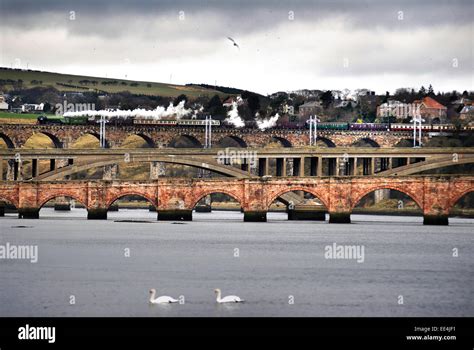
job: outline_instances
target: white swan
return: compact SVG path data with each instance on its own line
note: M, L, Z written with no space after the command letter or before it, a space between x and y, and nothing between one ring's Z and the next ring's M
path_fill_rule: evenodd
M217 294L217 298L216 299L217 303L235 303L244 302L244 300L237 296L233 295L226 296L223 298L221 298L221 290L216 288L214 292Z
M157 304L172 303L176 303L179 301L169 296L161 296L157 298L155 298L156 294L156 290L154 289L150 289L149 294L150 292L150 297L149 302L152 304Z

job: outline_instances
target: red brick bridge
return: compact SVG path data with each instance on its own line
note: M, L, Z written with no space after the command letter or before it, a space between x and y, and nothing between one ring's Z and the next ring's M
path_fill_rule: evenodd
M225 193L239 202L244 214L244 221L266 221L267 211L274 200L291 191L302 191L309 192L320 200L329 214L331 223L349 223L352 210L364 196L376 190L383 189L397 190L411 197L422 210L425 224L448 224L448 216L455 203L464 195L474 190L474 176L405 176L395 177L367 176L365 177L332 177L310 178L306 177L282 178L259 178L237 179L233 178L211 179L189 179L163 178L153 181L45 181L21 181L16 182L6 181L0 183L0 201L8 201L18 208L19 218L38 218L41 207L47 202L57 197L70 197L83 204L88 211L88 219L107 219L107 209L118 199L127 195L137 195L146 198L158 211L158 220L192 220L192 212L199 200L212 193Z

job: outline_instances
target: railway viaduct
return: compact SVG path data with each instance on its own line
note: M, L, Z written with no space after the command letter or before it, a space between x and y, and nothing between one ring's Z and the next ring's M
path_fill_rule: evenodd
M215 127L213 131L213 144L217 146L249 147L254 148L264 147L269 144L275 142L284 147L301 147L309 144L309 130L276 129L272 128L264 131L256 129ZM106 143L109 148L118 148L128 136L135 135L142 137L149 147L156 148L171 147L174 141L179 137L185 138L191 146L198 148L204 144L205 135L204 128L196 127L169 127L135 126L112 126L107 126ZM58 125L2 124L0 128L0 136L9 148L21 148L30 137L36 133L40 133L48 136L57 148L68 148L83 135L92 135L98 138L99 132L99 127L94 125L80 125L76 126ZM402 141L412 142L412 132L360 131L332 131L318 130L318 138L321 145L329 147L347 147L355 145L361 142L371 146L385 148L394 147ZM424 133L422 143L428 141L428 136Z

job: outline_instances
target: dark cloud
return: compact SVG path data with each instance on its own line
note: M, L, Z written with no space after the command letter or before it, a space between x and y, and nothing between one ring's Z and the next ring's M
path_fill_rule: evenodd
M294 1L244 0L235 1L187 0L171 0L167 1L139 0L131 1L117 0L64 0L60 1L50 0L2 0L2 9L0 16L4 25L30 28L62 25L57 19L68 17L69 11L76 11L79 21L73 24L69 23L75 33L90 33L90 24L95 24L96 35L108 35L107 30L111 27L126 27L127 23L140 22L147 23L155 18L163 18L176 19L180 10L189 17L205 14L225 19L229 29L245 33L269 28L288 18L289 11L293 11L297 21L319 21L336 16L344 16L350 25L366 27L394 27L410 29L421 26L434 26L457 23L471 23L473 12L473 2L469 0L418 1L406 0L402 1L382 0L340 0L310 1L306 0ZM404 21L398 21L398 11L403 11ZM113 20L117 18L126 18L119 23ZM101 23L103 30L99 30Z
M213 83L217 79L223 84L245 87L263 92L303 87L319 87L316 82L357 86L358 81L364 82L368 79L383 91L391 84L418 86L433 78L441 89L443 84L449 89L458 84L460 89L472 89L472 28L473 0L415 1L411 0L319 1L241 0L237 1L181 0L166 1L68 0L0 0L0 39L4 42L0 56L0 64L9 65L17 58L46 69L55 70L80 69L83 74L101 72L104 66L122 75L124 61L132 61L126 68L131 77L160 80L181 74L181 82L195 81ZM227 36L235 37L241 46L241 51L236 52L228 42ZM147 69L154 64L160 67L150 77ZM70 11L75 11L76 20L69 20ZM179 11L184 11L185 20L179 21ZM454 70L452 59L458 60L459 64ZM343 68L343 61L347 57L349 66ZM295 20L290 20L290 11Z

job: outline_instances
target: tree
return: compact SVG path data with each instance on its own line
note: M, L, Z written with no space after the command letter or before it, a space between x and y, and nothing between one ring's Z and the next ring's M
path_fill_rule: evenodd
M321 100L323 108L326 109L331 105L334 100L334 98L331 90L328 90L321 95Z
M430 96L434 96L434 91L432 86L430 83L428 90L428 95Z
M208 104L206 109L209 110L214 107L221 107L222 105L222 104L221 100L217 94L216 93L210 100Z
M218 95L216 93L209 101L206 108L206 111L211 114L213 118L218 119L220 120L225 119L227 110L223 106L222 102Z
M45 102L43 108L43 112L47 113L48 112L51 110L51 104L49 102Z
M175 106L177 106L181 101L185 101L185 105L187 103L188 99L186 95L184 94L180 94L182 95L177 96L174 101L173 104Z
M426 94L426 90L424 86L421 86L420 91L419 89L419 93L423 98Z
M258 95L251 93L253 94L249 94L247 98L247 103L249 108L253 115L254 113L260 109L260 101Z

